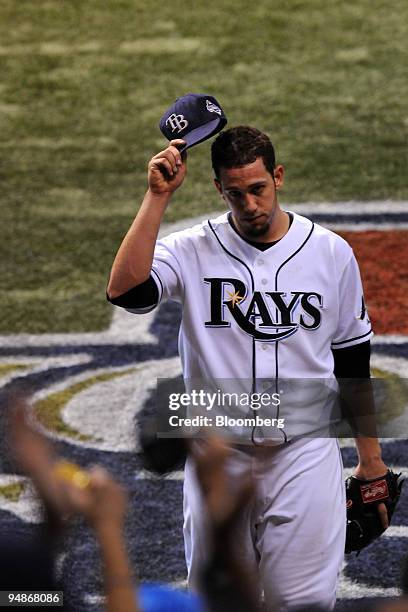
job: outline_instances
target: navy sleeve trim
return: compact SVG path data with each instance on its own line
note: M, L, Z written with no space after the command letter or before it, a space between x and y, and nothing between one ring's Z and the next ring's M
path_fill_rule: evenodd
M356 340L360 340L358 339L364 338L368 336L372 333L372 328L370 328L370 330L366 333L362 335L344 340L345 341L336 342L332 342L331 347L337 346Z
M121 295L111 299L107 294L108 301L117 306L134 309L150 307L157 304L159 300L159 291L156 283L153 277L151 275L147 280Z
M153 280L155 280L156 284L156 286L158 282L160 286L160 288L159 294L157 302L162 299L162 298L164 291L163 284L161 279L157 271L152 268L151 273L154 277L152 275Z

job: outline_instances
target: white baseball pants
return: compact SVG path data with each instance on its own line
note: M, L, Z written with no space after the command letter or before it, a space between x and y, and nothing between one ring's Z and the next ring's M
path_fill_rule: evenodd
M256 497L245 510L237 529L238 554L263 591L267 610L272 607L284 611L303 605L317 604L330 609L334 607L336 598L336 586L344 555L346 520L345 493L341 456L337 440L332 438L301 439L279 447L251 447L247 450L233 450L227 465L228 474L239 482L240 475L250 471L256 483ZM209 554L205 510L196 478L192 460L188 459L185 471L184 494L184 537L189 587L197 588L199 571Z

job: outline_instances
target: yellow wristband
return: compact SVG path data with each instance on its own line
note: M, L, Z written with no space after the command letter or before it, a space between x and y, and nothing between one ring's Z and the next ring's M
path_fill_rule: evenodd
M60 460L55 464L54 468L54 472L57 477L78 487L82 489L86 488L90 482L90 477L89 473L84 470L77 465L73 463L69 462L65 460Z

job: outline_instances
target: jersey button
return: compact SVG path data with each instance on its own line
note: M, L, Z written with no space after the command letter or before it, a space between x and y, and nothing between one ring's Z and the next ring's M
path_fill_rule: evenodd
M266 344L262 344L262 350L264 350L264 351L268 349L268 345Z
M258 259L257 262L258 265L263 265L264 261L263 259Z
M261 280L261 283L264 285L266 285L268 281L268 280L264 278L264 279Z

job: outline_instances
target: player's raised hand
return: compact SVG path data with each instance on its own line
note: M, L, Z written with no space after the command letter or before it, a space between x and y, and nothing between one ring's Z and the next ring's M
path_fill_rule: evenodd
M187 170L186 161L186 153L181 154L178 148L185 143L183 140L177 139L171 141L168 147L164 150L160 152L151 159L148 165L148 182L150 191L156 194L172 193L182 184Z

